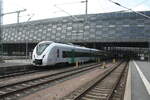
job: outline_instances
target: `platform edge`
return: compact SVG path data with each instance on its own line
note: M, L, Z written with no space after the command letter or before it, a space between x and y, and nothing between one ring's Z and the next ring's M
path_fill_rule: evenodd
M122 100L131 100L131 65L130 67L131 62L130 60L128 73L126 87L125 88L124 99Z

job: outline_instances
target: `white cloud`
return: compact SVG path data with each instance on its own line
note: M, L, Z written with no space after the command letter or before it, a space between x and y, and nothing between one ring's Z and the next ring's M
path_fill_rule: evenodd
M149 7L145 5L141 5L139 6L138 6L134 8L133 9L133 10L138 11L146 11L150 10L150 7Z

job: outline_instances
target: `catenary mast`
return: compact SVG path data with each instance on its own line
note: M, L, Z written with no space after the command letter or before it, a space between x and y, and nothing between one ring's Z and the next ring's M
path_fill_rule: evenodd
M2 0L0 0L0 62L2 58L2 50L3 52L2 47Z

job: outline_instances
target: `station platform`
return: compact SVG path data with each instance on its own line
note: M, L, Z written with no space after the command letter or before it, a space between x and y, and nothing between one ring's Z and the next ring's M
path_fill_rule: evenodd
M150 62L142 61L130 61L129 66L128 76L127 81L125 93L124 98L124 100L150 100Z
M15 60L4 60L5 63L0 63L0 67L7 67L16 66L27 65L31 65L31 62L33 62L29 59L19 59Z
M15 60L4 60L4 63L0 63L0 75L3 74L11 73L14 72L24 70L32 67L31 60L29 59L23 59L19 60L21 59L17 59Z

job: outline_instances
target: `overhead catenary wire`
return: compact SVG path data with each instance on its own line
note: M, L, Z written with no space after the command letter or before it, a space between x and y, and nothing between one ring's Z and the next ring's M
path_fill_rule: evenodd
M57 4L57 6L64 5L68 5L81 3L85 3L87 1L74 1L76 2L71 2L61 3Z
M88 0L83 0L74 2L65 3L61 3L56 5L55 3L54 7L67 14L72 17L75 21L76 21L80 20L75 16L66 11L60 7L58 6L63 5L68 5L78 3L85 3L85 22L87 22L87 18L88 10Z
M79 19L68 12L64 10L56 5L53 6L55 7L63 12L64 12L70 16L76 21L80 20Z
M124 6L117 2L111 1L113 0L107 0L109 1L113 3L114 3L114 4L126 9L138 14L146 18L150 19L150 16L148 16L140 12L135 11L129 8Z

